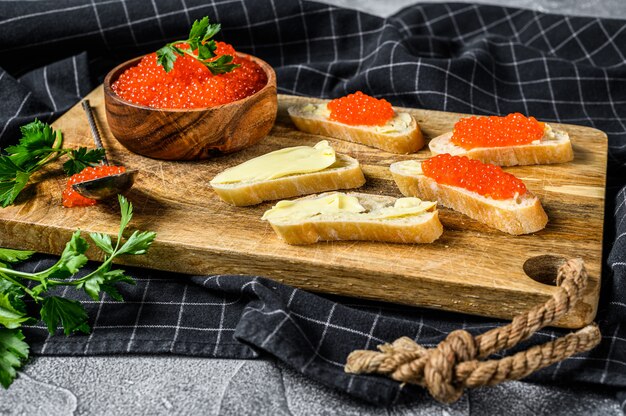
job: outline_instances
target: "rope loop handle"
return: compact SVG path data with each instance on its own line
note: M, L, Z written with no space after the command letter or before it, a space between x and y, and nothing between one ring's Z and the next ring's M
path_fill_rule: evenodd
M399 382L419 385L426 388L435 399L444 403L453 403L461 397L465 389L497 384L505 381L521 379L540 369L565 359L575 354L588 351L598 345L601 339L600 331L594 323L577 331L551 341L500 359L484 360L495 353L508 349L529 338L537 331L553 323L569 312L581 296L587 284L588 275L581 258L567 260L558 270L557 281L558 288L551 298L542 305L538 305L517 316L507 325L495 328L475 337L466 330L454 330L434 348L426 349L407 337L401 337L392 343L378 346L379 351L357 350L348 355L345 372L357 374L370 373L383 374Z

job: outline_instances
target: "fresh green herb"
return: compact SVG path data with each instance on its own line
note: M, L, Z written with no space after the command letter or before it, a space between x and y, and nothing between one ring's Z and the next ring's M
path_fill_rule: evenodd
M28 358L29 352L29 345L24 341L24 337L20 329L6 329L0 328L0 383L4 388L8 388L16 377L16 369L20 368L23 362Z
M76 149L62 149L63 138L60 131L55 131L47 124L36 120L20 128L22 136L17 145L6 147L0 156L0 206L5 207L13 203L18 195L24 188L33 174L45 165L55 160L62 155L66 155L70 158L63 166L66 173L72 175L79 172L87 166L97 166L104 156L104 150L100 149L87 150L83 147Z
M222 25L209 23L209 18L205 16L203 19L194 21L187 40L178 40L167 44L156 52L158 64L162 66L167 73L171 71L178 56L188 55L196 59L207 67L213 75L230 72L241 65L231 63L234 58L230 55L223 55L214 60L210 60L216 56L215 51L217 47L216 43L211 38L220 31Z
M69 154L69 159L63 165L64 172L69 176L80 172L87 167L99 165L105 155L105 151L103 148L99 148L88 150L84 147L80 147L79 149L71 150Z
M0 267L8 267L8 264L26 260L32 256L36 252L32 251L17 250L7 249L0 249Z
M132 218L133 212L132 204L120 194L119 199L121 214L119 231L114 245L110 236L98 233L89 233L90 238L104 253L104 260L96 270L82 277L74 276L88 262L85 253L89 246L88 242L76 231L68 242L58 261L47 270L31 273L14 270L10 265L28 259L35 252L6 249L0 249L0 384L7 389L16 376L16 371L29 356L29 348L20 329L22 325L35 323L40 320L45 323L50 334L54 334L60 324L66 336L76 332L89 333L88 316L82 304L78 301L48 294L50 289L60 286L70 286L83 291L92 299L98 300L103 291L117 301L123 300L115 285L119 283L136 284L122 269L111 269L113 259L121 255L143 255L149 248L156 236L155 232L143 231L135 231L126 239L122 236ZM37 316L30 315L23 298L31 298L39 312Z

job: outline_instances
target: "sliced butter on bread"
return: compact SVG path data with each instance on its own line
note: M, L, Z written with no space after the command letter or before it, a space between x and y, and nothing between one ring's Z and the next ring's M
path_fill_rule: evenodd
M307 104L288 107L288 112L293 122L299 130L307 133L336 138L373 147L393 153L406 154L415 152L422 148L425 144L423 135L416 121L408 112L396 112L391 120L382 126L354 126L330 120L330 111L325 103L309 103Z
M360 193L330 192L289 201L281 201L263 215L263 219L268 221L274 230L286 243L296 245L311 244L320 241L351 240L361 240L397 243L431 243L441 236L444 228L439 220L435 202L422 201L417 198L398 198Z
M412 160L393 163L390 167L392 175L402 194L406 196L415 196L429 200L436 200L442 205L464 214L471 218L504 232L514 235L534 233L546 227L548 218L538 198L528 191L523 195L514 199L496 200L481 195L463 188L449 185L441 184L423 174L420 162Z
M327 141L322 141L312 147L302 146L282 149L253 159L226 170L215 177L210 184L221 199L236 206L246 206L258 204L265 201L281 199L333 190L358 188L366 182L358 160L343 154L336 154ZM233 173L238 173L237 180L233 180ZM313 157L319 158L313 161Z
M564 163L573 160L574 156L569 136L565 131L554 130L546 123L544 137L529 144L498 147L482 147L467 150L451 142L452 132L448 132L433 139L429 143L429 147L433 155L448 153L454 156L465 156L469 158L479 160L484 163L488 163L500 166L507 166Z

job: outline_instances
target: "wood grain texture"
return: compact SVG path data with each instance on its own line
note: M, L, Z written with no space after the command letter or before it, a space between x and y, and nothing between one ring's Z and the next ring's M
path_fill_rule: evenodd
M256 145L240 152L196 162L174 162L149 159L129 152L113 138L105 121L102 87L89 95L103 134L103 140L111 161L140 171L136 184L128 195L135 206L136 215L130 227L157 231L158 238L147 255L122 259L129 264L193 274L228 273L258 274L308 290L436 308L492 317L509 318L548 298L555 289L549 285L560 257L583 257L591 278L583 300L558 326L579 327L592 320L596 312L600 283L607 139L605 134L595 129L569 125L560 126L570 134L576 155L573 162L560 165L515 167L506 169L524 180L528 188L540 198L550 219L546 228L536 234L514 237L487 227L462 215L446 209L440 209L440 218L445 228L443 236L431 245L401 245L371 242L331 242L305 246L290 246L280 241L268 223L259 219L272 202L241 209L222 202L209 186L208 181L225 168L279 148L298 145L313 145L322 138L295 131L286 113L287 106L302 102L302 98L280 96L277 122L270 134ZM66 181L58 164L39 175L12 206L0 211L0 245L59 254L74 229L115 234L119 219L118 208L113 202L87 208L64 209L61 205L61 193ZM330 139L337 151L361 160L368 183L358 191L401 197L388 169L392 162L413 158L424 159L429 155L427 148L414 155L396 155L353 143ZM82 109L78 105L54 123L54 127L62 129L68 146L91 146L92 141ZM450 130L461 114L411 109L427 139ZM97 252L89 250L88 255L97 259ZM538 280L530 279L524 269Z
M229 104L196 110L160 109L134 104L119 98L111 88L111 84L117 80L122 72L138 63L143 57L136 58L119 65L107 74L103 84L107 119L111 133L127 148L135 153L154 158L168 160L189 160L206 159L220 154L234 152L253 145L266 136L273 126L277 113L276 76L271 66L254 56L238 53L240 57L250 59L259 65L269 78L266 86L253 95Z

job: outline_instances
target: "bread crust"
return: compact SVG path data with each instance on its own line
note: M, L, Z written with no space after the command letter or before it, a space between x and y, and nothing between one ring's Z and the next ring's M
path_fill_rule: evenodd
M423 135L415 119L411 115L411 123L407 132L402 134L379 133L369 130L361 126L353 126L329 120L315 115L309 116L305 115L298 111L298 107L291 107L287 110L293 122L299 130L307 133L325 136L362 144L380 149L392 153L403 154L414 153L421 149L425 144Z
M338 168L303 174L293 175L265 181L237 184L211 184L218 196L224 201L236 206L244 206L255 205L267 201L281 199L333 190L357 188L365 184L365 178L361 169L359 162L355 159L346 155L337 154L337 158L348 165Z
M444 230L439 218L437 209L421 215L419 222L401 221L394 219L369 219L354 221L324 219L323 216L316 219L306 219L299 222L279 221L268 220L273 229L287 244L300 245L312 244L321 241L357 240L366 241L377 241L395 243L431 243L440 237ZM349 193L348 195L357 196L361 202L364 198L386 198L389 204L393 204L397 198L359 193Z
M416 196L426 200L436 200L442 205L464 214L473 219L504 232L514 235L519 235L533 233L545 228L548 218L538 198L528 191L524 198L527 199L524 204L516 204L514 200L509 203L503 203L499 204L494 201L459 187L439 184L434 180L423 175L403 173L401 167L402 161L391 165L390 169L395 182L403 195L408 196Z
M429 143L429 147L433 155L447 153L457 156L466 156L469 158L479 160L484 163L489 163L501 166L532 165L542 164L565 163L573 160L574 156L569 136L564 131L554 131L559 140L543 140L537 144L497 147L484 147L467 150L450 142L453 132L449 132L432 139Z

